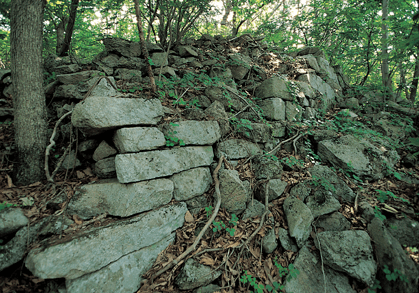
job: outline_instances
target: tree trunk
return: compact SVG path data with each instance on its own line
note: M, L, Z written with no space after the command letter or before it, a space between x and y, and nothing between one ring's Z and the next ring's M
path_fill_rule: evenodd
M382 37L381 41L382 49L382 63L381 67L382 77L382 82L385 92L385 97L390 97L392 91L390 75L389 70L389 64L388 41L388 27L387 23L388 17L388 0L383 0L382 5Z
M15 163L13 168L14 178L14 183L18 185L27 185L38 181L45 177L44 164L45 149L47 140L46 135L47 126L46 119L46 107L45 96L43 87L42 60L42 40L44 0L13 0L11 3L11 74L13 82L14 121L15 141L17 149L17 163Z
M74 28L78 6L79 4L79 0L72 0L70 6L70 11L69 18L66 29L65 36L64 40L59 52L58 56L62 57L66 55L69 49Z
M65 26L68 21L68 20L65 16L59 23L57 27L56 25L56 34L57 38L56 43L56 51L57 57L60 53L60 51L63 45L65 37Z
M151 89L154 95L157 92L154 76L149 59L150 59L145 40L143 30L140 14L139 4L139 0L134 0L137 22L137 26L139 33L141 49L143 54L146 61L148 74L150 79Z
M418 84L419 74L419 54L416 58L416 62L414 72L411 88L410 95L410 99L414 104L416 97Z

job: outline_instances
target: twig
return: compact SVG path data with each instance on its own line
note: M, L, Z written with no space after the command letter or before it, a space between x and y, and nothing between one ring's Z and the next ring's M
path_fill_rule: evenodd
M321 246L320 241L317 236L317 230L315 225L314 223L312 224L316 233L316 238L319 245L319 249L321 261L322 271L324 283L324 292L326 293L327 291L326 282L326 278L324 268L324 263L321 250Z
M228 86L225 86L225 89L232 93L238 97L245 102L258 117L260 121L263 121L263 119L259 114L251 105L247 100L238 94L233 91L233 89Z
M356 215L358 211L358 204L359 190L356 195L355 200L354 209Z
M249 105L245 106L244 108L234 115L231 117L227 119L230 120L232 119L243 112L248 108L249 108Z
M224 158L225 157L221 156L217 166L213 173L213 177L215 184L215 189L217 197L217 201L216 206L212 215L192 245L183 253L175 259L173 260L162 269L155 274L155 275L150 278L150 284L152 284L154 279L171 268L175 265L179 264L179 262L183 260L188 254L195 250L198 244L206 231L211 224L215 219L217 215L221 205L221 196L219 187L218 172L221 167ZM144 283L148 280L143 280L142 283Z
M296 141L298 141L298 139L302 137L304 134L300 134L299 136L298 134L298 138L297 136L293 141L294 152L294 156L297 156L297 154Z
M51 148L55 145L55 141L54 140L56 133L57 128L63 119L72 113L72 110L65 114L57 121L50 139L50 144L47 146L45 154L45 166L44 168L46 173L47 181L51 182L52 183L54 182L53 177L54 176L51 176L49 172L48 159Z
M74 231L78 229L86 226L97 221L104 219L109 214L105 213L100 215L95 218L88 221L84 222L81 224L71 228L64 230L64 233L68 233Z
M266 154L272 154L276 152L281 146L283 144L287 142L292 140L297 137L299 133L297 132L298 133L294 136L288 139L281 142L273 149L269 152Z

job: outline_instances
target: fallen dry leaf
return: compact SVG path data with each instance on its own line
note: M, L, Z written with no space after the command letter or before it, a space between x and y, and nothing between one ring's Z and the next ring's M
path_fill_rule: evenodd
M73 215L73 219L77 225L81 225L83 222L83 220L77 215Z
M192 215L188 210L185 215L185 221L189 223L195 222L194 221L194 219Z
M207 257L203 257L200 261L201 265L202 264L213 266L215 263L215 261L211 258Z
M11 177L7 174L6 173L7 183L8 188L10 188L15 187L15 186L12 181Z

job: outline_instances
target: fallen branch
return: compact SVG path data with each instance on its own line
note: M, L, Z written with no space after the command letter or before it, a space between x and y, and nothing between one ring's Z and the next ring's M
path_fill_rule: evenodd
M238 97L245 102L258 117L261 120L259 121L263 121L263 119L259 114L252 106L247 100L238 94L234 92L232 88L228 86L225 86L225 89L232 93Z
M297 134L294 136L288 139L281 142L273 149L269 152L266 154L274 154L281 146L281 145L294 139L299 135L298 131Z
M298 140L300 138L304 135L302 134L298 135L295 139L293 139L294 155L295 156L297 156L297 150L296 143Z
M54 175L51 176L49 170L48 161L49 155L51 148L55 145L55 141L54 140L58 126L64 118L71 114L72 112L73 111L69 111L69 112L63 115L56 123L52 134L50 140L50 144L47 146L45 154L45 165L44 169L46 173L47 181L51 182L52 183L54 182L53 177Z
M171 268L175 265L179 264L187 255L195 250L198 244L208 228L215 219L217 215L221 205L221 196L219 187L218 172L221 167L224 158L225 157L221 156L217 166L213 173L213 177L215 184L215 189L217 197L217 202L213 213L211 217L206 224L192 245L188 249L175 259L169 263L162 269L150 278L150 284L152 284L154 279L156 278ZM147 280L143 280L142 283L147 282Z

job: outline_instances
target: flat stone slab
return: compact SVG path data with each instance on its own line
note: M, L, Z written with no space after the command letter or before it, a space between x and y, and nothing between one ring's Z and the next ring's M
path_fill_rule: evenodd
M175 238L175 233L173 233L153 245L131 253L108 265L100 270L66 282L67 293L92 292L110 293L119 292L136 292L141 286L142 276L151 268L157 258L158 254L164 250L168 245L173 243Z
M133 252L152 245L158 242L169 235L175 230L182 226L184 222L184 216L187 210L185 202L168 206L150 212L128 220L120 221L115 222L104 227L94 228L87 231L83 231L72 239L65 242L54 245L40 247L30 251L25 263L26 267L36 276L45 279L66 278L67 280L77 278L89 273L95 272L129 254Z
M163 133L155 127L134 127L130 128L123 128L116 130L113 139L115 145L120 153L130 153L137 152L145 150L152 150L165 145L166 141Z
M188 200L201 195L208 191L213 180L210 171L208 167L201 167L184 171L173 175L170 179L174 185L174 198L178 201L183 201Z
M177 137L178 139L182 139L185 145L212 145L220 139L221 135L220 128L217 121L195 121L192 120L188 121L182 121L171 124L164 125L162 131L166 136Z
M158 151L151 151L132 154L120 154L116 156L115 164L116 166L117 177L120 183L128 183L168 176L179 172L202 166L209 166L213 160L214 154L211 146L198 146L196 147L184 147Z
M262 153L262 152L258 145L255 143L250 142L246 140L240 139L231 139L218 143L216 149L216 157L218 158L224 155L228 160L232 160L239 159Z
M101 97L95 96L88 98L83 102L77 104L73 111L71 119L74 126L80 128L85 135L95 135L114 128L130 126L141 126L156 125L164 114L161 102L157 99L122 98L110 97Z
M114 179L100 181L99 183L85 185L80 187L72 198L68 205L68 214L76 214L85 220L106 213L113 216L127 217L136 214L154 209L169 203L173 195L174 186L171 180L165 179L159 179L127 184L120 184L115 177Z

